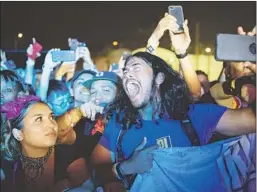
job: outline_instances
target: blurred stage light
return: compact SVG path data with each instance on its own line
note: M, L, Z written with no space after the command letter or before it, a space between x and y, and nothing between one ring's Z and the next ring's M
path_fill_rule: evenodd
M206 53L210 53L211 52L211 48L207 47L205 50Z
M20 32L18 35L18 38L22 38L23 36L22 32L21 34Z
M114 46L118 46L118 42L117 41L113 41L112 44Z

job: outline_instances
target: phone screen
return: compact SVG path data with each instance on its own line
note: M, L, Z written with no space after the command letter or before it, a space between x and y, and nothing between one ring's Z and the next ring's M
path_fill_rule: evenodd
M173 16L177 19L177 23L179 26L179 28L177 32L179 33L183 32L183 28L184 18L182 6L169 6L168 9L169 14Z
M52 60L55 62L63 61L64 62L68 62L75 61L75 53L74 51L66 50L62 50L60 51L56 51L52 52Z

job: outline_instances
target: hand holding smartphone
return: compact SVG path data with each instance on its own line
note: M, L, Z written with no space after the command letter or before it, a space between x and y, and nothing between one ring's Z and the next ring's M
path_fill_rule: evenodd
M75 51L78 47L86 47L86 43L82 42L79 42L78 39L74 39L70 38L69 37L68 42L70 49Z
M33 41L32 48L32 54L27 54L28 57L33 60L37 60L35 59L40 56L40 53L43 47L42 46L42 45L35 41L37 40L34 38L31 40Z
M218 61L236 61L238 62L243 61L241 62L247 61L256 62L256 40L255 36L240 35L232 34L217 34L216 39L215 59Z

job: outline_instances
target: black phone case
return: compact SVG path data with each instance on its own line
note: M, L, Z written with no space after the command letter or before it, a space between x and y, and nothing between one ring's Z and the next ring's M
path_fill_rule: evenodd
M215 59L218 61L248 61L255 62L256 60L256 41L255 36L253 37L245 35L227 34L217 34L216 39Z

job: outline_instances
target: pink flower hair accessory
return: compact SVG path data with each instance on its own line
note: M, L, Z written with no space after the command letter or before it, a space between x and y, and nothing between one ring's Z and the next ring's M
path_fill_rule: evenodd
M0 112L2 113L6 113L7 118L8 120L19 116L21 111L27 103L31 102L32 101L40 101L42 100L38 97L33 95L28 95L26 96L18 97L18 98L14 100L0 106Z

